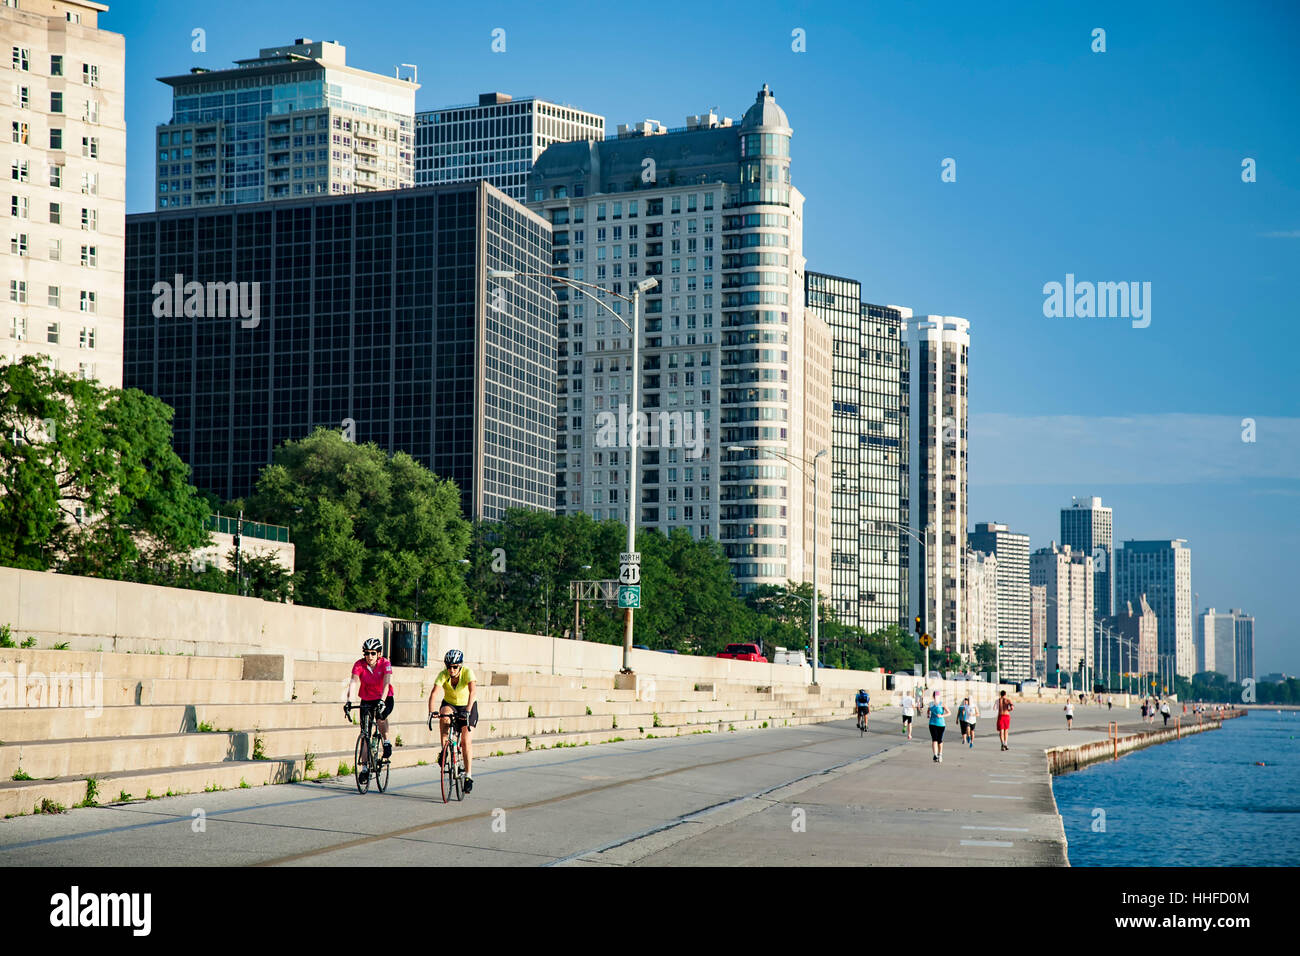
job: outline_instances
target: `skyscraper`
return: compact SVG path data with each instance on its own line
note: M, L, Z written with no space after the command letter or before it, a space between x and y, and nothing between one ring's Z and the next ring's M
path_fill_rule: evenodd
M550 283L524 277L486 296L488 269L541 273L550 266L549 224L488 184L475 183L335 197L319 196L213 210L179 210L135 215L128 218L126 382L174 406L174 448L193 469L194 485L228 499L246 496L277 446L323 427L341 430L345 438L405 453L460 487L463 514L472 518L499 519L510 506L550 511L554 503L555 323Z
M1031 675L1041 680L1046 678L1047 611L1046 585L1030 585L1030 623Z
M1089 554L1093 560L1095 579L1094 584L1095 609L1098 619L1112 615L1114 606L1113 587L1113 531L1112 508L1102 506L1100 496L1073 497L1071 507L1060 509L1061 545Z
M1253 616L1248 616L1240 609L1233 609L1235 637L1235 680L1240 683L1247 679L1254 679L1254 630L1255 620Z
M413 185L415 82L348 67L345 47L337 43L300 38L287 45L261 49L255 58L236 61L236 68L213 71L196 67L188 74L159 78L173 89L173 115L156 129L156 209L183 208L394 189Z
M26 355L43 354L48 367L116 387L122 384L122 300L125 198L124 37L98 28L97 17L108 9L104 4L75 0L46 0L39 4L0 3L0 30L11 57L0 59L6 102L3 124L10 137L5 162L8 167L8 234L0 239L0 261L8 309L0 321L0 357L16 360Z
M813 529L817 532L820 582L830 581L830 523L813 520L813 458L831 445L831 331L823 320L803 309L802 196L790 183L790 121L765 86L738 125L714 115L688 117L686 128L667 131L648 123L622 127L614 140L555 143L535 162L529 181L529 205L553 224L555 274L599 287L592 293L631 325L630 309L607 293L628 294L643 277L660 280L643 298L641 369L631 368L631 339L621 320L586 295L560 287L556 486L556 512L586 511L599 519L626 520L629 459L626 429L611 425L641 412L639 525L719 538L742 589L812 577ZM820 514L828 514L830 467L820 461ZM641 375L641 409L627 409L633 374Z
M1012 532L1004 523L978 523L967 536L969 548L997 556L997 639L1001 644L999 657L1001 673L1009 680L1023 680L1033 676L1031 661L1030 604L1030 543L1028 534ZM973 653L972 647L965 653Z
M1158 667L1164 686L1172 687L1174 674L1190 679L1196 665L1192 626L1191 555L1185 539L1128 541L1116 550L1115 601L1120 607L1126 602L1136 603L1144 593L1158 619Z
M1196 672L1218 672L1225 675L1230 681L1235 680L1236 646L1235 623L1232 613L1217 612L1215 608L1209 607L1202 611L1197 620L1196 643Z
M910 310L861 302L860 285L854 280L808 271L806 275L805 310L828 323L833 337L833 447L830 480L830 510L832 529L831 600L842 622L872 632L893 624L909 630L907 599L902 573L906 550L905 518L900 514L900 498L906 491L903 475L907 456L907 421L901 411L902 322L911 315Z
M997 587L998 557L994 554L988 554L971 548L966 555L966 592L963 603L965 610L965 625L962 632L963 646L954 650L966 656L973 656L976 649L986 642L996 647L999 639L999 611ZM999 673L1004 673L1005 663L999 658Z
M605 138L605 117L534 97L516 100L507 94L496 92L479 95L477 104L464 104L415 113L415 183L422 186L484 179L518 202L526 201L527 181L535 161L552 143L584 140L601 141Z
M1034 586L1044 586L1047 611L1046 673L1054 682L1058 673L1078 673L1081 664L1090 671L1095 665L1093 586L1092 556L1066 547L1060 548L1053 542L1050 546L1036 551L1030 556L1030 583Z
M927 625L939 648L961 646L967 518L967 454L969 321L959 318L923 314L906 322L905 334L908 351L905 390L909 398L909 487L906 506L918 538L925 541L920 560L908 565L912 606L921 609Z

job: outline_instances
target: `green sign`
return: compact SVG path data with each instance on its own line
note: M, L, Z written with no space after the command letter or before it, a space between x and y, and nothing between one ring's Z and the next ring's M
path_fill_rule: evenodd
M619 587L618 596L618 608L626 608L639 609L641 605L640 598L640 592L641 590L639 585L625 585Z

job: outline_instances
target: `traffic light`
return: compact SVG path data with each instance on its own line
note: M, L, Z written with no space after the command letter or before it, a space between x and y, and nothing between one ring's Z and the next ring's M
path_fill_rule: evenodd
M918 635L923 633L924 631L922 624L922 619L920 615L917 615L915 618L914 630Z

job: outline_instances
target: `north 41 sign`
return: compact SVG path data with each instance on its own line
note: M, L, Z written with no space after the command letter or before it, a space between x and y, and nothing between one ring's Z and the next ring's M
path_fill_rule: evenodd
M638 585L640 582L640 569L639 565L624 564L620 567L619 578L620 585Z

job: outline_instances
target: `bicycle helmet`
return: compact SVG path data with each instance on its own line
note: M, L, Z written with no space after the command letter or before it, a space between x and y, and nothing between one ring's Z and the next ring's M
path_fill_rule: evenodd
M380 639L376 638L369 638L364 641L362 648L363 652L371 651L382 652L382 643Z
M865 689L860 688L858 692L858 694L864 694L866 693Z
M464 656L460 650L452 649L447 652L444 657L444 665L448 667L462 664Z

